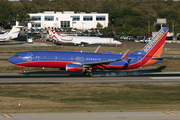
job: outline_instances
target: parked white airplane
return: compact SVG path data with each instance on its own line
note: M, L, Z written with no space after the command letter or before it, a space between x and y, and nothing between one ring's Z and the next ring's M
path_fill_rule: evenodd
M53 31L49 29L48 28L49 35L55 40L59 42L66 43L72 43L76 45L79 45L84 46L84 44L104 44L117 45L121 45L122 43L118 41L113 39L114 38L108 38L92 37L76 36L67 36L58 34L57 32L53 30Z
M24 27L22 26L13 26L13 27L9 33L0 34L0 41L8 41L6 40L17 38L20 30L20 28Z

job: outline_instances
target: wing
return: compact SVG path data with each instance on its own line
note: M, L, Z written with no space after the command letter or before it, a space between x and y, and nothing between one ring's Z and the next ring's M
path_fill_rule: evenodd
M82 65L91 66L103 64L110 64L112 62L123 61L127 63L129 63L124 59L126 59L129 53L130 49L128 49L123 56L119 59L106 61L95 62L83 63L82 64Z

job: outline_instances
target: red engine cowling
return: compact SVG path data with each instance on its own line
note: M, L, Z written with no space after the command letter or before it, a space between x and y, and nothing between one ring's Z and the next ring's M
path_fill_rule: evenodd
M66 67L66 71L69 72L83 72L83 66L78 64L67 64Z

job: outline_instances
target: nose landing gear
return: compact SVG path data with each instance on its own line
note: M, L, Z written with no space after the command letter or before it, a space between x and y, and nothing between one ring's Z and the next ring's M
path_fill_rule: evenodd
M26 73L26 69L24 67L23 69L23 73Z

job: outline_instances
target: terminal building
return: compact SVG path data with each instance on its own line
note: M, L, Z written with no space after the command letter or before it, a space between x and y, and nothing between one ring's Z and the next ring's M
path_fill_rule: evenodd
M30 18L32 18L32 22L31 20L28 24L28 29L33 28L49 28L47 27L54 28L73 28L85 30L86 29L97 28L97 24L101 26L103 28L108 26L108 20L109 18L108 13L95 13L97 12L88 13L82 12L78 13L74 13L74 11L68 11L58 12L50 11L46 11L42 13L29 13Z

